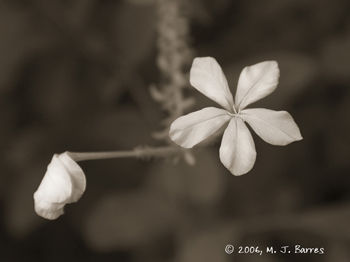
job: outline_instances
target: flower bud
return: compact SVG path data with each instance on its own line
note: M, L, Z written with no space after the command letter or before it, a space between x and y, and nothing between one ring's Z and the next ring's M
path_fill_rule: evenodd
M69 154L69 152L65 152L61 154L55 154L47 168L46 173L37 190L34 194L34 198L35 210L38 215L44 218L52 220L56 219L64 213L64 205L78 201L84 192L86 187L86 180L85 175L82 169L72 158Z

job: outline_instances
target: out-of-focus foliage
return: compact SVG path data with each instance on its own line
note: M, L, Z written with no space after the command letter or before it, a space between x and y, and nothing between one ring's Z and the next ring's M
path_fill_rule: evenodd
M173 231L176 225L176 221L180 220L179 214L174 205L169 205L169 203L157 195L150 192L132 192L125 194L106 196L95 204L95 208L88 214L84 230L87 242L92 248L103 251L112 251L115 249L128 249L133 248L137 249L141 246L147 245L149 242L161 239L165 236Z
M291 113L301 130L304 140L284 148L274 147L253 136L259 153L255 167L250 173L239 178L231 176L220 163L217 153L219 143L213 143L207 148L194 151L196 166L190 167L180 158L176 164L171 159L144 161L124 159L85 162L81 164L87 176L87 191L78 204L66 208L66 214L56 221L48 222L35 215L32 195L39 184L52 155L66 150L79 151L129 149L142 144L158 145L159 141L152 140L151 133L159 129L165 115L149 94L149 86L163 79L156 65L156 1L136 0L112 1L108 0L38 1L0 0L0 150L1 154L0 195L0 261L150 261L154 262L175 261L257 261L255 256L229 256L224 253L225 245L288 245L325 246L326 256L262 256L258 261L349 261L349 195L350 69L350 5L348 0L313 0L219 1L201 0L189 1L184 12L190 18L191 44L197 56L213 56L220 62L234 93L239 74L243 67L265 60L278 60L281 71L280 83L275 93L251 106L286 110ZM184 91L196 99L196 109L214 104L191 87Z
M194 155L200 161L204 161L207 165L202 165L198 162L193 166L188 165L185 161L181 161L178 163L169 163L165 162L160 164L158 163L151 168L147 179L146 186L149 190L158 194L160 198L164 198L171 202L174 202L181 206L190 207L203 208L209 211L212 207L215 211L218 204L219 204L225 190L225 172L223 167L217 164L218 156L213 150L202 149Z

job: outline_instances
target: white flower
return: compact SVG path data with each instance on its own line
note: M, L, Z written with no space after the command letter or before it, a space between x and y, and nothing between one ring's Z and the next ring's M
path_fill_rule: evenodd
M51 220L56 219L64 213L64 205L78 201L84 192L86 187L86 180L84 172L81 168L71 157L67 151L59 155L55 154L47 168L47 171L37 190L34 194L35 210L38 215Z
M223 135L220 150L220 159L224 166L234 175L242 175L250 171L254 165L256 158L256 152L254 142L249 130L244 122L247 122L258 135L265 141L274 145L286 145L294 141L301 140L302 138L298 127L289 113L285 111L275 111L262 108L244 109L250 104L270 94L276 89L279 78L279 69L276 61L267 61L243 68L239 78L235 99L234 101L225 77L220 66L214 58L208 57L194 59L190 73L190 82L192 86L209 98L221 105L224 109L212 107L208 107L198 111L190 113L175 120L171 125L169 134L171 139L177 144L185 148L191 148L216 132L224 125L229 123Z

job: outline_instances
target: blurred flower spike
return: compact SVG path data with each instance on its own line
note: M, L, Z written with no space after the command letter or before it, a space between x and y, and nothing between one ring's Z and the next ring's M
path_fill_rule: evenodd
M72 158L68 151L58 155L55 154L47 168L46 173L37 190L34 194L35 210L38 215L44 218L52 220L56 219L64 213L64 206L70 203L77 202L85 191L86 185L86 180L84 172L78 164Z
M273 145L285 145L302 139L299 128L289 113L285 111L275 111L263 108L245 109L248 105L257 101L272 93L277 88L279 77L279 69L276 61L266 61L250 66L244 68L240 75L234 101L226 79L220 66L214 58L210 57L194 58L190 74L190 83L197 90L223 107L225 109L221 109L214 107L208 107L177 118L171 125L169 133L170 138L177 144L185 148L191 148L206 139L215 134L222 127L228 123L224 132L220 148L220 159L223 164L232 174L237 176L242 175L248 172L253 168L256 158L256 154L255 145L250 132L245 123L246 121L256 133L265 141Z

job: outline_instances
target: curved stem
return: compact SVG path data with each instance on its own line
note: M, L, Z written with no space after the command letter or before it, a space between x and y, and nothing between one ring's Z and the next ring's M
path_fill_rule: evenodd
M126 151L115 151L93 152L71 152L67 151L71 158L76 161L95 160L102 159L125 158L131 157L140 158L163 157L165 157L181 152L183 149L173 146L167 146L165 147L154 147L156 148L148 147L138 147L132 150Z

